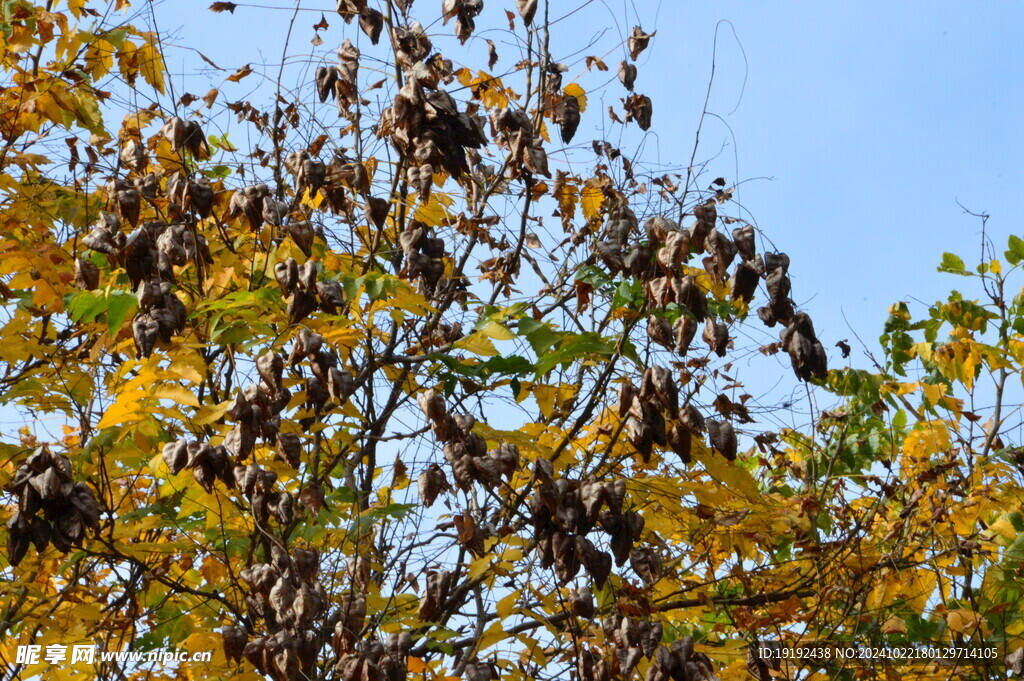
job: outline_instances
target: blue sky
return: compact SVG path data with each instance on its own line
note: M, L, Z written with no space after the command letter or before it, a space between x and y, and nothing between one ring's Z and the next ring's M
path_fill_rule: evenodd
M648 158L679 166L689 159L708 81L717 26L716 73L708 110L722 117L706 118L698 159L719 155L709 172L744 181L736 198L777 246L791 255L795 298L811 312L827 345L851 335L843 316L872 347L891 301L916 298L930 303L964 281L934 272L943 251L958 251L969 262L979 252L979 223L956 204L991 215L989 230L999 248L1010 233L1021 233L1024 138L1020 122L1022 52L1019 27L1024 21L1024 5L1016 3L846 3L691 3L638 0L624 4L597 1L553 27L552 42L556 58L596 37L598 45L584 53L605 54L612 71L625 49L616 45L636 22L659 33L641 59L637 90L653 97L654 127L644 146ZM277 61L293 4L285 0L256 0L261 7L240 6L233 15L208 13L206 0L158 4L160 28L179 31L178 43L197 46L229 69L263 58ZM329 0L303 0L293 39L299 50L307 44L321 9L332 26L323 35L325 52L359 31L343 25ZM623 90L614 82L590 96L605 100L584 115L580 138L596 137L608 104L617 104ZM501 26L512 1L487 0L480 26ZM413 14L436 15L440 0L417 0ZM497 32L479 34L497 41L500 55L511 49ZM571 3L552 2L551 17L560 16ZM467 46L479 65L484 47ZM431 29L450 34L450 26Z

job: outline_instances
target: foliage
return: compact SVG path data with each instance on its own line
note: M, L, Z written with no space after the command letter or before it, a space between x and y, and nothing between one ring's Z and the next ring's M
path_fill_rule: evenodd
M176 94L163 39L150 14L117 2L3 2L0 292L3 302L0 405L25 425L1 444L5 515L0 654L8 678L534 679L706 679L772 675L750 644L763 639L913 642L996 641L1003 656L1019 643L1020 465L1010 387L1024 360L1024 298L1006 298L1024 243L1011 238L1004 268L993 260L970 274L988 296L980 303L956 293L915 322L906 304L894 306L882 340L886 357L873 370L832 369L807 313L794 309L786 254L758 251L758 232L731 210L734 190L720 177L702 191L704 166L655 171L606 140L572 146L581 122L597 115L595 89L624 87L623 109L608 116L626 141L652 126L653 99L637 93L637 59L656 36L634 27L614 85L605 86L603 57L559 64L548 42L555 4L516 0L501 15L522 53L515 64L488 39L488 69L457 67L482 18L480 0L434 2L338 0L338 14L314 24L314 49L346 30L336 56L314 50L315 70L261 74L248 64L228 73L207 95ZM822 386L843 400L804 428L768 429L772 414L741 383L739 359L776 374L786 353L795 378ZM16 647L97 641L105 650L215 650L212 661L120 670L109 663L27 667L14 662ZM849 677L893 671L807 660L784 674ZM781 331L777 341L743 347L762 324ZM949 255L941 268L967 276L963 260ZM216 13L253 11L242 4L217 2ZM243 100L241 80L268 79ZM980 378L995 378L994 401Z

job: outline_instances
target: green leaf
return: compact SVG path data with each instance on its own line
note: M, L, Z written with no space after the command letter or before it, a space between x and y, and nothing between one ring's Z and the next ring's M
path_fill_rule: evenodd
M1005 256L1008 262L1012 265L1016 265L1024 259L1024 240L1014 235L1010 235L1008 239L1008 249L1005 253Z
M137 302L136 297L122 291L113 291L107 301L108 306L106 316L107 325L111 335L121 328L127 318L133 313L137 306Z
M971 273L967 272L963 261L960 257L954 254L946 252L943 255L941 264L937 270L941 272L948 272L970 277Z

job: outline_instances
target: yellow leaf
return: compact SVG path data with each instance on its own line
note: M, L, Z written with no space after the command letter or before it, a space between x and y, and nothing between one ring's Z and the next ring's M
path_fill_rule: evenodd
M167 399L187 406L196 407L200 406L197 398L192 392L183 386L172 384L166 384L154 387L151 393L152 396L161 399Z
M480 332L474 332L465 338L455 343L453 347L466 350L480 356L487 357L499 355L492 340Z
M140 71L145 81L161 94L165 93L164 74L164 70L162 56L156 46L148 42L141 46L138 51L138 59Z
M510 616L514 610L520 595L520 590L515 591L502 599L496 604L496 613L500 619L504 619Z
M144 393L136 392L128 394L122 394L115 403L111 407L107 409L97 426L100 429L127 422L138 422L143 416L140 406L140 399Z
M567 96L575 96L579 105L579 109L581 113L585 111L587 106L587 100L586 93L580 85L576 83L571 83L565 87L563 92Z
M538 384L533 387L532 393L545 419L550 418L554 408L555 399L557 394L557 388L553 386Z
M934 405L938 405L942 397L943 391L943 387L938 384L921 384L923 392L929 404Z
M470 566L467 572L468 578L471 580L477 579L489 570L491 566L491 556L486 555L475 560Z
M994 274L998 275L1001 274L1002 270L1001 262L998 260L992 260L989 266L989 271Z
M489 627L487 631L481 636L477 643L477 651L483 651L498 643L508 635L501 621L497 621Z
M234 400L226 400L214 406L201 406L198 411L194 420L197 425L207 425L215 422L223 416L230 408Z
M600 217L600 212L605 198L601 189L591 185L585 185L581 192L581 205L584 216L588 221Z
M513 340L516 336L508 329L497 322L491 321L480 331L490 338L497 340Z

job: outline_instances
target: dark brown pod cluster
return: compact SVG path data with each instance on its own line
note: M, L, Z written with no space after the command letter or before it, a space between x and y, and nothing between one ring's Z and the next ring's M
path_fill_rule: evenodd
M428 229L423 223L411 219L399 236L399 245L403 254L404 265L398 276L419 281L422 291L430 297L435 293L445 272L445 240L435 235L434 229Z
M548 160L541 136L536 133L533 123L528 113L521 109L491 109L490 116L491 131L500 148L507 149L511 155L507 172L512 180L526 172L551 178L551 174L548 167Z
M443 613L451 587L452 577L451 573L443 570L439 571L429 570L426 574L426 583L418 612L419 619L424 622L430 622L434 621Z
M620 81L626 89L632 92L634 88L635 81L638 73L636 66L624 60L620 61L617 74Z
M469 38L475 29L475 19L483 9L483 0L444 0L442 8L443 21L445 25L450 19L455 18L455 33L463 45Z
M791 291L791 282L788 275L788 270L790 262L789 257L783 253L766 253L764 257L765 270L764 275L769 300L767 305L758 309L757 313L759 318L769 327L773 327L777 323L788 325L794 313L793 303L789 296Z
M166 224L158 222L147 222L129 235L122 253L125 267L136 293L138 311L132 322L133 336L138 356L149 358L158 340L168 344L174 335L184 332L187 319L187 309L173 291L174 266L181 266L190 261L212 262L206 240L184 224Z
M327 168L325 164L318 159L312 158L306 150L289 152L285 160L285 168L294 176L296 194L301 195L308 189L311 196L315 196L326 180Z
M264 200L272 196L269 188L266 184L260 183L245 187L233 193L229 201L228 209L224 216L225 221L229 221L239 217L245 217L252 231L258 230L263 225L263 218Z
M383 113L378 131L379 137L387 136L398 153L408 161L407 180L419 193L422 201L427 201L434 172L444 171L457 181L469 172L466 149L478 149L487 143L483 118L467 105L466 111L460 111L456 100L439 85L442 80L450 77L450 65L440 58L427 61L417 60L406 69L405 82L390 107Z
M669 646L658 646L653 656L653 661L648 671L644 681L717 681L712 661L704 653L694 652L692 639L689 635L675 641Z
M210 158L210 149L204 133L198 121L192 120L186 122L178 117L173 117L165 122L160 131L161 135L170 143L172 150L176 153L183 149L187 151L195 158L204 160Z
M645 370L639 391L628 379L620 385L618 400L619 415L626 418L626 433L637 452L645 462L649 461L654 445L670 449L678 455L684 464L689 463L693 436L698 434L704 427L703 419L692 403L679 408L678 388L670 371L663 367L651 367Z
M115 178L109 182L106 188L107 198L107 208L114 211L121 219L126 221L134 227L138 224L141 210L141 195L132 183L120 178Z
M710 445L727 459L731 461L735 460L737 453L737 437L734 428L730 422L726 420L720 421L709 419L706 423Z
M235 486L234 463L226 448L221 445L213 447L208 444L194 441L179 440L165 444L162 457L170 472L176 474L185 468L191 470L197 483L208 492L212 491L214 483L217 479L224 481L230 488Z
M336 314L346 306L346 300L339 282L328 279L317 281L318 270L314 261L308 261L300 266L292 257L286 260L275 264L274 269L275 278L285 296L290 297L287 308L290 323L297 324L318 309L328 314Z
M451 491L451 487L444 472L438 464L434 463L422 472L418 479L418 489L421 499L426 507L430 508L440 494Z
M637 512L624 510L626 491L625 480L618 480L600 483L592 480L577 482L561 478L555 481L552 464L548 460L540 459L535 463L533 480L534 494L531 503L531 517L542 567L553 568L560 583L565 585L577 575L581 567L589 574L598 588L602 588L610 575L614 558L615 564L622 566L627 560L635 544L642 536L644 520ZM598 548L587 536L599 524L610 537L611 554ZM577 606L589 609L585 602Z
M794 372L799 379L806 381L812 377L822 380L827 376L827 358L823 346L816 337L811 319L805 312L798 312L792 318L789 325L780 334L782 348L789 354Z
M468 414L449 414L442 397L433 389L420 393L418 399L421 409L428 420L436 439L443 444L444 457L451 467L456 486L463 491L469 491L476 481L492 488L500 485L503 479L510 481L519 467L519 451L515 445L504 443L496 449L487 450L486 441L478 434L473 432L475 418ZM449 490L447 479L434 465L427 469L420 478L421 497L428 506L432 504L438 493Z
M40 447L18 466L7 489L17 497L17 508L8 521L8 560L12 566L18 566L32 544L40 554L49 545L66 554L74 546L80 546L88 528L98 529L100 509L92 489L84 482L74 480L71 463L66 456L53 454L45 447Z
M326 611L327 598L322 586L317 579L319 568L319 553L314 549L293 549L291 557L275 546L271 563L257 563L239 573L250 589L245 601L253 620L266 620L269 629L277 631L272 635L249 640L244 631L234 628L228 628L222 632L226 657L237 661L243 656L262 674L270 676L275 681L288 681L310 675L315 667L319 652L324 642L313 625Z
M625 100L624 105L626 113L625 123L635 120L640 128L645 131L649 130L651 125L653 109L652 102L649 96L633 93Z
M579 102L576 96L570 95L565 95L559 99L553 111L553 119L560 127L562 141L567 144L571 142L581 121Z
M631 617L616 614L605 618L601 621L602 631L613 652L610 668L611 678L631 678L636 667L642 658L650 659L658 649L663 633L663 628L660 622L638 621ZM593 658L584 661L585 666L592 667L593 672L581 676L585 677L590 676L596 680L601 677L597 674L602 670Z

